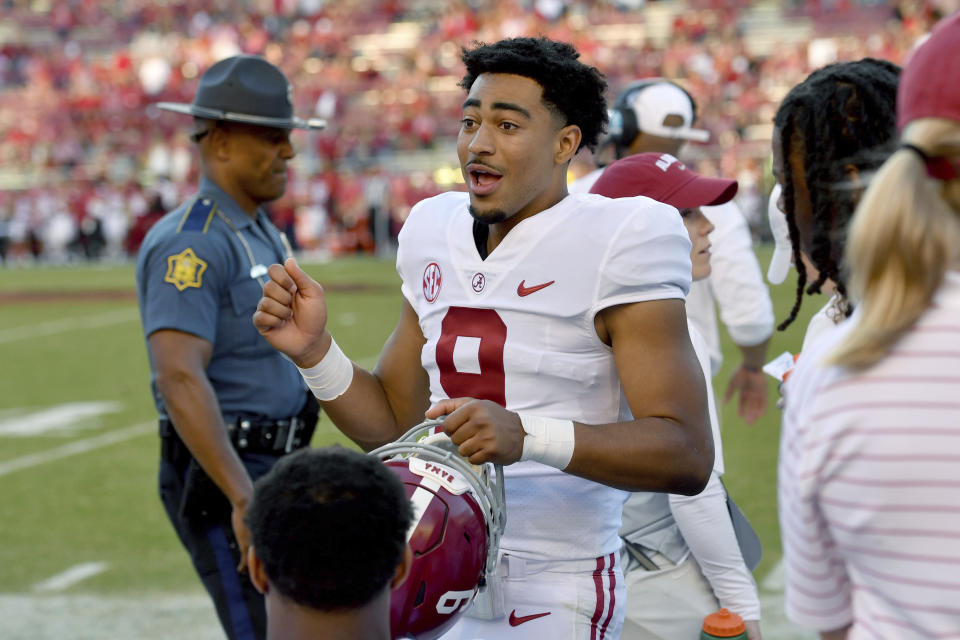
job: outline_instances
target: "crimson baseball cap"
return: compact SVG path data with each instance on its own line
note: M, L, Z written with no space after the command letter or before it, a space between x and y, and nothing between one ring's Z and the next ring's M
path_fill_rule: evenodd
M960 52L960 11L939 22L925 41L911 53L900 76L897 99L898 127L901 131L911 121L921 118L942 118L960 122Z
M672 155L652 152L632 155L609 164L589 192L613 198L645 196L681 209L688 209L704 206L721 204L730 201L737 192L738 184L736 180L704 177L693 172Z

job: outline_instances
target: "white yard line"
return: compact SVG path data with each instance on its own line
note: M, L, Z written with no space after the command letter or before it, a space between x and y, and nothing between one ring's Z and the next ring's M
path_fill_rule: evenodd
M88 419L97 417L103 414L116 412L122 409L122 403L111 401L79 402L67 403L39 410L20 413L23 409L13 411L9 418L0 418L0 436L31 437L50 433L67 434L78 429L92 426L96 422Z
M148 422L134 425L86 439L76 441L44 451L0 462L0 476L54 461L74 455L87 452L121 442L144 434L156 432L157 427L155 422Z
M0 636L5 640L108 640L127 639L148 640L168 640L172 638L188 638L192 640L225 640L209 597L203 592L196 591L186 594L149 593L117 596L71 595L60 593L28 594L0 594L0 618L3 622Z
M0 462L0 477L19 470L29 468L107 446L149 433L155 433L157 428L156 423L152 421L147 423L141 423L86 439L76 441L51 449ZM357 363L366 368L372 367L376 363L377 356L369 356L358 359Z
M72 331L84 329L95 329L139 319L138 309L134 308L125 308L104 313L82 317L68 317L41 323L5 329L0 329L0 344L19 341L25 339L41 337Z
M38 593L62 591L84 580L103 572L108 568L108 564L103 562L91 562L76 565L68 569L34 585L33 590Z

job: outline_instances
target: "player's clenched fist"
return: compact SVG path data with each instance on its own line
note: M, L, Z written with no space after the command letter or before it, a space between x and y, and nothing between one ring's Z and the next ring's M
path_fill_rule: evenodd
M525 432L518 415L491 401L468 398L458 398L439 401L428 409L425 417L433 419L448 415L443 424L444 431L458 447L459 453L473 464L492 462L506 465L519 461L523 450Z
M297 366L305 368L318 364L329 348L332 339L326 330L327 310L323 288L300 268L293 258L288 258L284 265L276 264L269 266L268 272L270 279L263 287L263 295L253 316L253 322L258 330L274 348L290 357Z

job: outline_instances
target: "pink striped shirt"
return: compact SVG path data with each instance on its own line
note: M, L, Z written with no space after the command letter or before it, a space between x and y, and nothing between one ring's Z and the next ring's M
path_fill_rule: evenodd
M787 578L786 613L793 622L822 631L853 625L847 639L960 639L960 273L950 272L931 307L884 360L864 372L852 374L841 369L823 367L822 360L843 338L848 326L805 351L784 389L786 406L781 437L778 487L780 522Z

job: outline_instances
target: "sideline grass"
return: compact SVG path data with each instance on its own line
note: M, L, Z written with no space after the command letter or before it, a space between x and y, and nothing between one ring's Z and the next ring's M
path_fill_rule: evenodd
M195 591L198 583L164 515L156 491L158 439L150 434L77 456L0 476L0 523L0 592L24 593L41 580L82 562L107 562L110 569L70 589L70 593L124 594ZM14 410L34 410L74 401L119 401L122 410L101 416L91 427L73 434L0 439L0 462L155 419L148 391L149 374L133 294L133 265L108 267L0 269L0 293L47 292L46 301L18 300L12 295L0 296L0 332L56 320L80 319L114 311L132 310L129 319L99 327L67 328L57 333L0 343L0 418ZM372 363L393 327L400 309L399 281L392 262L357 258L304 267L328 287L330 321L339 342L350 357ZM780 557L775 504L775 473L780 414L774 405L778 393L771 379L769 413L757 424L749 428L737 418L733 404L721 408L728 489L754 522L766 552L757 574L761 578ZM806 300L802 316L787 333L775 333L769 356L798 347L807 320L823 301ZM724 336L725 368L714 382L720 400L730 372L739 360L734 345ZM84 301L56 299L56 292L125 291L119 298ZM771 289L780 320L793 302L793 283ZM313 441L316 446L347 440L324 419ZM761 264L766 265L770 253L761 249Z
M156 489L158 438L150 434L94 451L0 476L0 523L0 592L27 593L35 583L81 562L107 562L110 569L72 588L71 592L117 593L196 590L198 583L161 508ZM21 331L28 336L0 344L0 418L76 401L119 402L122 410L103 415L79 432L0 439L0 462L156 419L149 393L149 371L135 303L132 265L0 270L0 293L11 294L0 299L0 334ZM398 278L391 262L350 259L323 265L306 265L311 274L332 285L328 293L331 325L346 353L363 360L376 355L395 323L399 309ZM313 444L349 443L327 420L319 428ZM79 328L83 320L125 310L127 320L99 326ZM42 324L62 320L60 331L31 337L30 330ZM123 292L119 297L74 300L71 296L81 292ZM15 295L44 292L41 301Z

